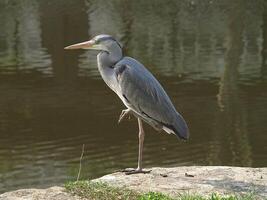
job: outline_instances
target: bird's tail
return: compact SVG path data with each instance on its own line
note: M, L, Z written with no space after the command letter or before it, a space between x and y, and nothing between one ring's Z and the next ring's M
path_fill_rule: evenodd
M163 130L170 134L172 133L176 135L181 139L186 140L189 138L189 129L186 122L182 116L178 113L177 114L175 117L175 119L172 125L164 124L163 126Z
M175 134L180 138L185 140L189 139L189 129L186 122L182 116L178 113L177 112L177 116L175 121L174 122Z

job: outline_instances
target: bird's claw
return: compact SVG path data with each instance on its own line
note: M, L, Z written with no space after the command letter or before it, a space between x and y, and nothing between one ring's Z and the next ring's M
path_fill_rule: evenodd
M119 118L118 123L119 124L122 120L123 119L127 116L127 114L130 120L130 115L128 115L130 113L130 109L124 109L126 110L122 110L122 111Z

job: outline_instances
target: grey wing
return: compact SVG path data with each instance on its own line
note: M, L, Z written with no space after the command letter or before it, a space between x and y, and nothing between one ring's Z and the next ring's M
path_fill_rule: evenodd
M175 109L170 99L160 84L150 72L140 63L132 58L126 57L114 66L120 92L120 95L124 100L125 105L133 110L137 114L145 121L157 129L162 129L169 133L174 133L183 139L187 139L189 135L188 127L185 121L179 113Z

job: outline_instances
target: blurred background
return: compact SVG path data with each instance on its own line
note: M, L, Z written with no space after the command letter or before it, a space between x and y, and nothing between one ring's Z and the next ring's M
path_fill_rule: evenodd
M75 51L63 51L64 46L87 40L100 33L111 34L120 40L124 47L124 53L139 60L156 76L168 93L178 111L184 116L190 128L191 136L189 142L180 142L175 136L156 132L147 125L144 152L144 167L158 166L165 167L188 165L220 165L262 167L267 166L267 8L263 0L179 0L133 0L1 0L0 6L0 192L19 188L36 187L45 187L76 179L78 172L82 145L85 144L81 178L86 179L94 178L127 167L136 167L138 146L137 120L133 119L117 125L119 114L124 107L120 100L103 82L97 69L95 52L79 50Z

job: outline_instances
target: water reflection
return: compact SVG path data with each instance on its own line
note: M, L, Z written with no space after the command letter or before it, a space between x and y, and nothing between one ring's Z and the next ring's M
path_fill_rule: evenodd
M1 48L0 55L1 74L8 74L12 73L16 74L21 73L36 73L40 72L46 74L51 74L51 60L49 55L46 50L42 45L41 30L39 8L39 4L30 0L24 1L12 1L6 5L5 1L1 1L1 10L0 15L2 20L0 21L1 31L0 35L1 45L2 43L5 49Z
M117 97L104 85L97 70L95 53L87 51L65 52L62 47L73 43L86 40L99 33L109 33L121 39L125 53L138 59L150 69L165 87L179 111L184 115L190 126L191 138L188 143L178 142L176 138L165 134L157 134L150 128L146 126L147 134L144 149L144 166L213 165L228 165L261 167L266 165L266 144L267 92L266 65L267 39L266 10L263 6L264 2L259 0L252 3L248 1L166 1L125 1L67 0L51 1L37 0L15 1L0 1L0 72L0 89L2 98L0 98L0 192L17 188L58 184L77 177L82 144L86 144L81 178L93 178L120 168L135 166L137 157L137 125L134 119L117 126L117 118L123 106Z
M223 125L219 130L218 137L222 137L218 140L223 142L221 147L227 146L227 149L232 155L231 161L227 161L234 165L240 164L244 166L251 166L252 162L251 157L251 147L249 143L248 136L247 123L248 114L246 108L240 97L241 92L238 85L238 78L239 74L238 70L240 66L241 57L244 45L243 35L244 33L244 26L245 10L241 1L236 1L233 7L239 7L238 11L232 8L229 12L228 21L228 31L226 35L227 40L227 47L225 57L225 65L224 72L220 81L220 84L218 98L218 103L219 107L222 112L218 119L221 122L217 123ZM217 149L220 151L226 152L226 149ZM229 130L225 134L225 129Z

